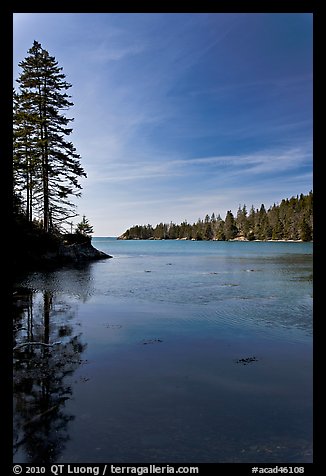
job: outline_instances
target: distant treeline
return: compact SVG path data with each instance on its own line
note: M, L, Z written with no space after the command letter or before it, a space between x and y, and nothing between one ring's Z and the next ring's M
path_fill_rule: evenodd
M239 206L235 217L229 209L224 220L214 213L209 217L208 213L204 219L199 219L196 223L190 224L185 221L180 224L159 223L155 228L151 225L133 226L118 238L123 239L177 239L200 240L231 240L235 239L242 240L294 240L311 241L313 237L313 193L311 192L307 195L302 195L282 200L281 204L275 204L266 210L263 203L258 210L252 206L248 213L246 205Z

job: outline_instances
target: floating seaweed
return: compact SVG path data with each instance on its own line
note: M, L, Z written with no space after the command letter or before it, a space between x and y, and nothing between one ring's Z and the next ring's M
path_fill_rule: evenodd
M245 365L255 362L256 362L259 360L254 356L251 357L243 358L236 360L236 363L241 363L239 364Z

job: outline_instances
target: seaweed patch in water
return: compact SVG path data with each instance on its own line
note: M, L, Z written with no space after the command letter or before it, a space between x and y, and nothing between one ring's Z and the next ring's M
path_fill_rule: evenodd
M122 325L116 324L111 324L107 323L103 325L106 326L104 327L111 329L121 329L122 327Z
M164 342L160 339L156 338L156 339L143 340L141 343L144 345L158 343Z
M243 358L236 360L236 363L239 363L243 365L246 365L253 362L257 362L259 360L254 356L251 357Z

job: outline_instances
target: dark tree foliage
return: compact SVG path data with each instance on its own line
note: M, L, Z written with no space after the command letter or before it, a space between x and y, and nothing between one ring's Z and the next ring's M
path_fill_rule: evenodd
M225 239L228 240L234 239L237 235L238 233L238 229L233 215L231 211L227 211L227 212L224 225L224 229Z
M93 228L89 221L84 214L81 222L77 224L76 231L77 234L80 234L85 236L88 237L93 233Z
M71 87L54 57L50 55L36 40L32 47L28 52L28 56L19 64L22 71L17 81L19 86L18 91L14 91L13 106L13 160L14 194L19 195L24 204L25 213L28 220L32 221L34 216L39 219L45 232L49 231L70 217L77 215L73 212L74 206L70 200L71 196L80 196L80 185L78 179L86 175L80 164L80 158L74 146L67 138L73 130L68 126L74 119L66 117L66 111L73 105L66 91Z
M294 240L311 241L313 237L313 195L312 191L307 195L302 195L282 200L280 204L274 204L267 211L263 203L256 211L252 205L248 215L246 205L240 206L237 212L236 219L230 210L228 210L224 221L219 214L212 213L211 217L207 214L204 220L200 219L191 225L185 221L179 225L173 223L167 224L161 223L154 228L150 225L142 226L134 226L127 230L120 238L125 239L177 239L200 240L233 240L233 239L250 241L255 240Z

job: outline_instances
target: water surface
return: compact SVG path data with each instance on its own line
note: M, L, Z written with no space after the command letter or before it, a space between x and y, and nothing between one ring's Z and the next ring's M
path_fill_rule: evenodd
M34 272L20 279L15 297L14 426L14 461L46 463L83 462L149 463L170 462L312 462L312 243L260 243L168 241L121 241L99 238L93 240L94 246L113 255L113 259L97 262L78 268L65 268L51 272ZM48 345L19 346L27 342L40 342Z

